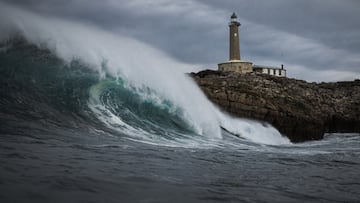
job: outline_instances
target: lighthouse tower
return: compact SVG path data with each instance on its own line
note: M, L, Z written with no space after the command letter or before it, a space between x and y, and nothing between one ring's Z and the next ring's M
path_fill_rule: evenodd
M231 18L230 22L229 23L229 61L222 63L218 64L218 70L221 71L229 71L242 73L253 72L253 65L251 62L243 61L241 60L240 53L240 45L239 26L241 25L238 21L237 17L235 13L233 13L230 18Z
M239 30L238 28L241 24L237 21L237 17L235 13L233 13L231 17L231 20L229 24L229 30L230 28L229 37L229 49L230 47L229 54L229 60L241 60L240 55L240 47L239 34Z

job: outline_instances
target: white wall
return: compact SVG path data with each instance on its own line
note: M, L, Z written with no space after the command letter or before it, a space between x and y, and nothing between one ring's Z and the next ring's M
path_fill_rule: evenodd
M286 70L278 69L267 68L263 68L262 71L263 74L265 74L281 77L286 77Z

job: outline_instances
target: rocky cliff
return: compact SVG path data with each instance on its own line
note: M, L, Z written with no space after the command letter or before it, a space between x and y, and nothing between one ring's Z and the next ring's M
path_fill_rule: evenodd
M259 74L249 73L251 74L226 73L215 71L208 70L197 73L192 73L191 75L210 100L226 111L236 116L250 118L268 122L278 129L281 133L289 137L291 141L296 142L311 140L322 139L325 132L355 132L360 133L360 80L348 82L324 83L310 83L300 80L288 78L282 78Z

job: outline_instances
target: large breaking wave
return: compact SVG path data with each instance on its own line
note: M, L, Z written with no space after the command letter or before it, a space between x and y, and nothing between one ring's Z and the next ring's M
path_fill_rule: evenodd
M225 128L229 132L255 142L267 144L289 144L289 140L281 136L279 132L271 126L252 121L232 118L218 110L204 95L191 79L186 76L184 69L188 64L180 63L161 52L149 46L134 39L107 32L95 27L53 18L46 18L6 5L1 5L0 10L1 45L0 50L1 90L2 94L1 103L2 121L6 123L8 127L1 130L12 130L11 126L20 126L11 122L10 116L24 120L34 120L38 123L43 122L46 127L68 127L100 129L132 139L139 141L155 144L192 146L193 144L206 143L210 140L221 140L224 133L220 128Z

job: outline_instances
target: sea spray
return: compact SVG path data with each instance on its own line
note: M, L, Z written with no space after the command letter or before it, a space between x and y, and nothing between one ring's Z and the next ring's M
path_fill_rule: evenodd
M247 119L243 119L235 118L220 111L216 111L221 124L222 128L228 131L236 136L242 137L257 143L271 145L282 145L291 144L289 139L281 135L279 131L269 124L268 123L251 120Z

